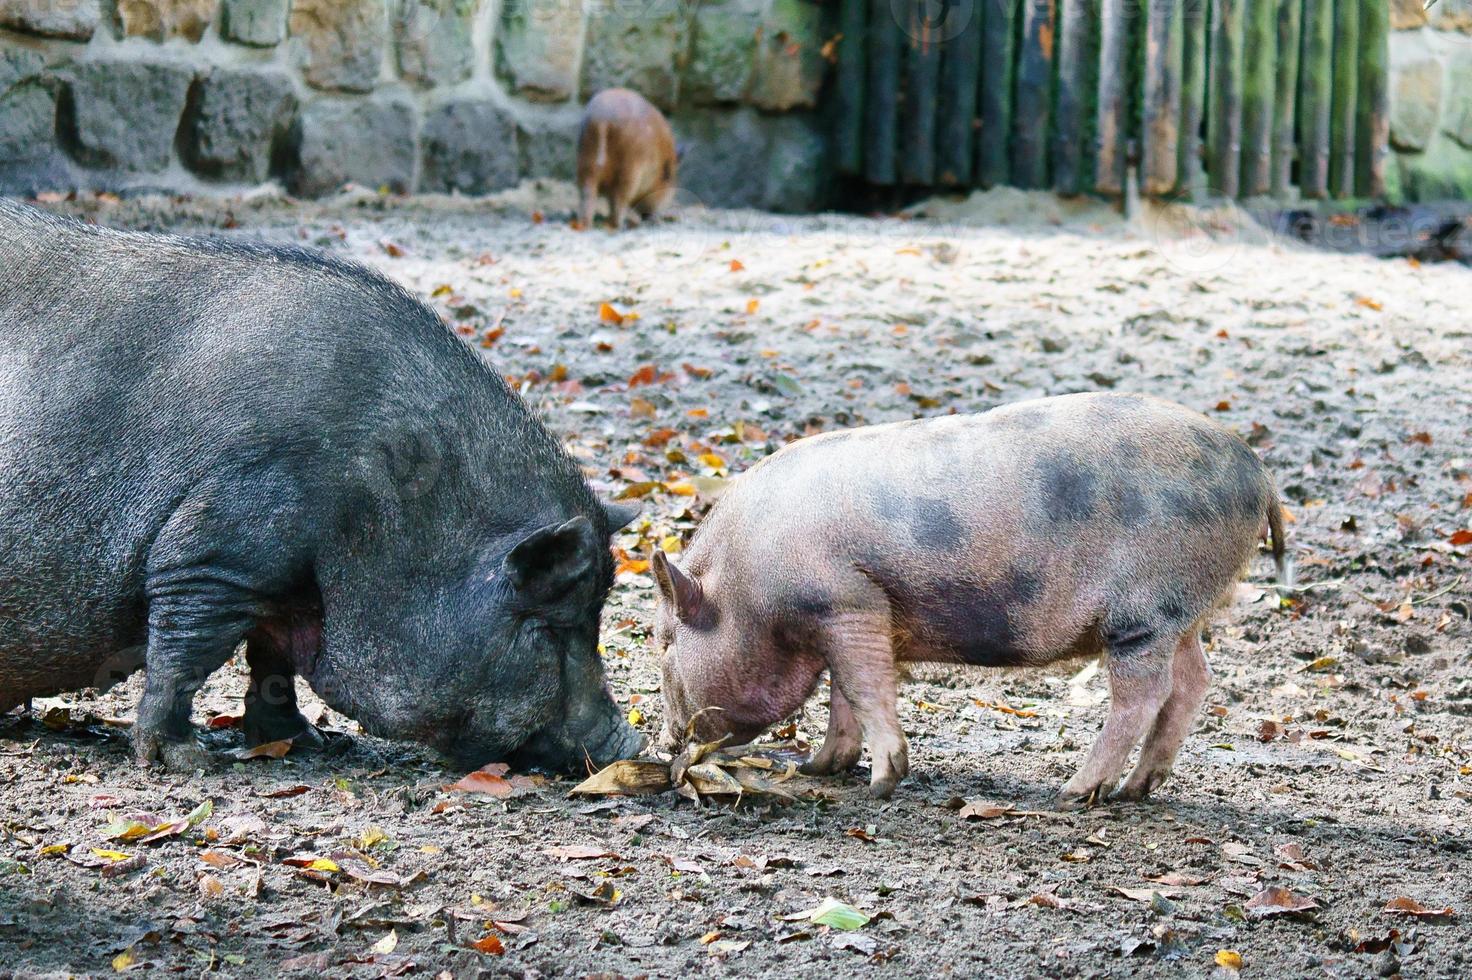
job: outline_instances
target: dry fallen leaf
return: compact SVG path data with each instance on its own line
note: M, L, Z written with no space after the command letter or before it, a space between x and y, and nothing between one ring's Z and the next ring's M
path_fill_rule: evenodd
M1420 903L1407 897L1401 896L1393 899L1384 906L1382 912L1386 914L1401 915L1421 919L1449 919L1455 917L1455 912L1450 906L1439 909L1427 908Z
M1254 895L1243 907L1249 918L1262 918L1286 914L1298 915L1310 912L1321 907L1314 899L1296 894L1283 887L1271 886Z
M665 763L633 760L622 760L608 766L586 779L570 792L576 795L626 795L635 796L662 793L671 788L669 767Z
M1243 959L1240 953L1232 950L1223 949L1218 951L1215 955L1214 961L1219 966L1233 971L1240 970L1243 965Z
M489 933L472 943L470 947L483 954L500 956L504 954L505 948L501 940L495 934Z
M265 743L249 748L237 751L233 756L239 760L246 760L263 758L274 759L281 759L289 753L293 744L293 739L285 739Z

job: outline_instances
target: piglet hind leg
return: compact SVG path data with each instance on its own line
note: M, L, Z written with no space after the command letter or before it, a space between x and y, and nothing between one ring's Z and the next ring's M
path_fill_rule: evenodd
M909 770L907 740L900 726L897 710L898 682L888 610L882 612L838 614L827 627L824 645L833 683L835 702L844 701L868 746L872 757L871 796L887 799ZM836 761L843 742L834 752Z
M831 775L848 770L858 762L862 749L862 736L859 726L847 701L835 682L831 689L828 727L820 750L801 768L802 772L812 775Z
M1119 800L1142 800L1168 777L1181 746L1193 727L1210 681L1210 673L1201 644L1199 632L1194 629L1181 639L1175 653L1172 666L1172 691L1144 742L1137 765L1116 795Z
M1172 692L1172 660L1179 633L1166 634L1142 629L1113 634L1108 638L1109 650L1108 670L1111 693L1110 709L1104 727L1081 768L1064 786L1057 803L1060 809L1072 809L1100 803L1115 787L1135 746L1153 725Z

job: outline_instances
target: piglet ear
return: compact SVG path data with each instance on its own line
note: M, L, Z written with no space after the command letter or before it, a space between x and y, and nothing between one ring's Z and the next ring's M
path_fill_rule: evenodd
M684 622L690 622L698 615L703 601L703 593L699 582L670 561L663 550L654 550L652 566L657 584L664 600L673 604L677 617Z
M586 517L580 516L564 523L548 525L531 533L514 547L503 562L508 581L519 591L533 598L545 600L561 595L578 583L593 574L600 547L593 525Z
M602 506L605 513L610 534L618 531L632 523L639 516L640 508L631 504L622 504L611 501L603 501Z

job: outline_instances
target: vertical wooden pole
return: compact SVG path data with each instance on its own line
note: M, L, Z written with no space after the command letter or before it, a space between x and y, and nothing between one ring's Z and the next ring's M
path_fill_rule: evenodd
M1179 140L1179 186L1188 191L1196 187L1202 164L1202 141L1201 130L1207 102L1206 73L1210 0L1186 0L1183 12L1183 40L1180 131Z
M1088 117L1093 76L1088 55L1091 48L1090 39L1093 33L1092 0L1060 0L1062 6L1058 56L1058 84L1055 121L1055 143L1053 153L1054 187L1060 194L1071 196L1081 193L1085 186L1085 140L1090 129Z
M1142 186L1145 194L1155 196L1168 195L1177 186L1179 167L1179 127L1181 116L1181 88L1184 28L1183 17L1184 0L1150 0L1148 7L1145 46L1143 116L1144 142L1142 157Z
M1332 64L1333 54L1333 0L1304 0L1303 41L1298 113L1300 138L1299 152L1300 170L1300 192L1305 198L1318 199L1328 195L1329 175Z
M1385 193L1385 171L1389 149L1389 88L1389 13L1387 0L1361 0L1359 80L1358 86L1356 130L1356 168L1355 193L1362 197L1383 197Z
M1126 108L1126 58L1129 36L1129 23L1126 0L1102 0L1100 20L1100 45L1097 120L1097 154L1095 187L1099 193L1117 197L1123 195L1127 133Z
M866 27L868 0L842 0L839 15L839 39L833 92L835 169L841 174L856 175L862 171L863 149Z
M1275 88L1271 192L1276 198L1283 199L1288 196L1292 183L1292 166L1295 153L1295 114L1301 44L1301 24L1303 0L1278 0L1277 21L1277 73Z
M1220 195L1231 198L1238 197L1240 184L1241 142L1242 125L1244 0L1213 0L1213 12L1210 72L1210 113L1208 128L1210 144L1208 173L1211 188Z
M977 183L985 188L1007 183L1011 176L1009 148L1011 138L1015 49L1015 20L1017 0L976 0L983 12L983 39L980 90L979 94L981 123L977 144Z
M1245 0L1244 76L1243 93L1243 148L1239 191L1243 197L1267 194L1271 190L1275 99L1277 75L1277 0Z
M901 120L901 152L899 171L902 183L918 186L932 186L935 181L935 153L936 111L939 87L941 56L939 44L939 24L931 22L929 6L924 0L904 0L904 38L907 46L903 112Z
M891 9L890 0L868 0L868 64L865 106L864 176L868 182L883 186L894 185L897 180L896 158L901 44L901 29Z
M983 31L983 13L981 2L951 4L948 8L950 20L942 25L942 58L936 158L936 182L943 186L969 186L972 180L978 117L978 101Z
M1356 140L1355 127L1357 113L1360 6L1359 0L1335 0L1330 172L1330 190L1334 197L1350 197L1354 194Z
M1019 187L1037 189L1047 187L1048 137L1050 132L1053 70L1056 37L1055 0L1023 0L1023 18L1022 35L1018 58L1012 152L1013 182Z

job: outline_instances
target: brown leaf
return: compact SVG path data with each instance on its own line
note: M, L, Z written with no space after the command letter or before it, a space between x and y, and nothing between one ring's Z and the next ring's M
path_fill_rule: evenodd
M1012 813L1014 809L1011 805L1001 805L976 802L971 802L962 807L958 813L958 817L965 820L971 820L976 819L980 820L995 819Z
M235 753L235 759L245 760L265 758L270 759L281 759L289 753L293 744L294 739L285 739L265 743L249 748L240 750Z
M1131 888L1119 886L1111 886L1112 891L1133 901L1144 902L1150 902L1156 893L1166 898L1178 897L1183 893L1177 888L1159 888L1145 887Z
M1202 884L1205 879L1201 877L1177 873L1167 873L1162 875L1147 877L1145 880L1169 886L1175 886L1190 887Z
M621 760L608 766L586 779L570 792L576 795L624 795L635 796L662 793L671 787L670 771L668 766L659 762L632 760Z
M263 798L270 798L275 799L297 797L310 791L311 787L303 784L297 784L269 790L259 791L256 795Z
M1456 913L1451 907L1447 907L1439 909L1431 909L1408 897L1401 896L1393 899L1384 906L1382 912L1386 914L1401 915L1422 919L1446 919L1453 918Z
M1314 899L1293 893L1286 888L1271 886L1254 895L1244 906L1244 910L1250 918L1263 918L1285 914L1300 915L1314 910L1320 907Z
M1448 540L1451 545L1460 547L1465 545L1472 544L1472 529L1459 529L1452 534Z

